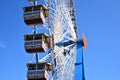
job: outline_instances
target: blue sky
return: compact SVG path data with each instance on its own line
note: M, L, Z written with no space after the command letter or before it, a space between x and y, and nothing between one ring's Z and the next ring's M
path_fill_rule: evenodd
M80 0L77 4L76 2L76 6L79 6L78 12L77 16L80 16L76 18L78 18L79 31L80 35L82 31L83 32L86 34L88 42L88 45L86 50L84 54L85 64L85 68L86 76L87 80L120 80L120 60L119 55L120 57L120 46L119 48L120 42L120 35L119 37L120 31L120 9L119 11L120 5L119 6L120 1L118 0Z
M120 57L119 59L120 53L120 46L119 48L120 42L120 35L119 37L120 31L120 1L118 0L76 0L76 7L77 15L76 13L77 21L77 25L79 28L79 36L81 37L83 32L84 32L86 36L88 41L88 45L86 51L84 52L85 70L86 80L120 80ZM0 59L0 64L1 62L0 70L0 74L1 80L26 80L26 64L31 56L24 51L24 40L23 36L24 34L28 34L32 29L28 27L24 24L23 17L23 9L22 11L23 6L26 6L30 4L25 0L2 0L0 3L0 30L0 54L1 52Z

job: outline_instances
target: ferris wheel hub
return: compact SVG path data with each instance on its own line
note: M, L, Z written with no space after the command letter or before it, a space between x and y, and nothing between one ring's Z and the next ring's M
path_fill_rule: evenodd
M83 33L82 37L83 38L77 41L78 47L78 48L82 47L85 49L83 50L86 50L87 44L87 40L85 35ZM79 47L79 46L80 46L81 47Z
M84 34L83 32L83 45L85 50L87 46L87 40L85 35Z

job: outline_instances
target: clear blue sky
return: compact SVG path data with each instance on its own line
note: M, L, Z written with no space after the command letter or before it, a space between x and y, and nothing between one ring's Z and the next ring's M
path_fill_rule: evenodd
M118 0L76 0L77 21L77 25L79 28L79 32L78 32L81 38L82 32L84 32L87 37L88 43L87 49L86 50L84 54L86 80L120 80L120 50L120 22L120 1ZM0 53L1 53L0 58L0 64L1 62L0 71L0 76L1 80L26 80L26 63L29 59L31 56L24 51L24 40L23 36L24 34L28 34L32 29L28 27L24 24L23 17L23 9L22 11L23 6L26 6L30 4L25 0L2 0L0 3Z

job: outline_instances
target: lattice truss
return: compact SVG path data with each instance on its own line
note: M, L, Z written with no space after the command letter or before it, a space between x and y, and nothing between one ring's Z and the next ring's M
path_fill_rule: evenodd
M53 50L53 52L49 54L39 61L48 61L51 56L52 56L52 59L54 62L53 61L54 65L54 74L53 72L54 78L52 79L59 80L74 80L74 72L76 56L76 48L77 44L63 45L59 45L61 46L56 45L56 44L72 41L76 42L77 40L76 34L74 28L75 24L72 21L72 17L74 16L70 16L70 10L74 9L70 7L71 3L70 2L74 0L50 0L50 12L49 14L51 31L49 32L53 32L50 34L53 34L54 38L54 45L55 43ZM48 0L44 0L44 1L46 4L47 7L48 5Z

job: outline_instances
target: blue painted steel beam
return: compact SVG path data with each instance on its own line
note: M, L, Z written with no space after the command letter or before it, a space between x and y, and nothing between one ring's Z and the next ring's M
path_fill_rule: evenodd
M85 75L84 68L84 64L83 53L83 49L82 52L82 64L83 62L82 67L82 80L85 80Z
M81 40L83 39L79 40L75 42L76 41L72 41L62 42L56 43L57 46L64 46L64 47L74 44L78 43L77 44L77 48L80 48L84 46L83 40Z
M75 63L75 67L76 66L83 64L84 63Z
M60 42L55 44L58 46L64 46L64 47L77 43L73 41L68 41L66 42Z

